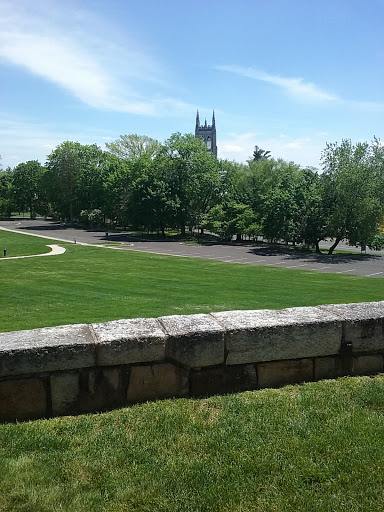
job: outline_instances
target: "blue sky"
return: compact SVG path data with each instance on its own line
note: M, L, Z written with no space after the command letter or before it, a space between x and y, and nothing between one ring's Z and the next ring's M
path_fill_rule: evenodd
M319 168L320 153L327 143L349 138L354 142L372 139L374 135L384 140L384 0L218 0L189 2L182 0L84 0L80 1L30 0L0 0L0 151L3 167L34 159L44 163L47 155L64 140L78 141L83 144L96 143L104 149L107 142L129 133L144 134L163 141L174 132L194 132L196 109L200 110L200 119L210 122L213 108L216 115L218 157L243 162L251 156L255 145L271 151L272 156Z

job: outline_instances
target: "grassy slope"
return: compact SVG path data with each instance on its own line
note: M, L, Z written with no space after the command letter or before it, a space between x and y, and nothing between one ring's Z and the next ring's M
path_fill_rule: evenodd
M163 511L182 511L333 512L382 511L384 500L384 413L384 376L373 378L348 378L288 387L278 390L264 390L199 400L178 400L149 403L103 414L45 420L15 425L0 425L0 509L4 512L64 510L76 512Z
M7 248L7 257L21 256L26 255L41 254L50 252L50 248L47 247L47 244L58 244L59 242L41 238L40 237L21 235L16 233L5 231L0 229L0 256L2 259L4 248Z
M149 403L104 414L64 418L13 425L0 425L0 510L5 512L66 511L221 511L294 512L301 510L317 512L381 511L384 498L382 482L384 477L384 376L373 378L358 378L329 381L199 400L180 400ZM382 299L383 280L222 263L193 259L170 258L146 254L67 245L68 252L62 256L1 262L0 329L5 330L115 318L242 308L280 307ZM45 252L48 240L16 235L22 254Z
M384 280L378 279L276 268L226 263L200 259L169 257L136 252L83 246L61 243L68 251L63 255L33 259L1 261L0 331L24 329L53 325L111 320L119 318L152 317L163 315L243 309L280 308L295 306L382 300L384 290ZM37 239L43 248L50 241L16 234L28 244Z

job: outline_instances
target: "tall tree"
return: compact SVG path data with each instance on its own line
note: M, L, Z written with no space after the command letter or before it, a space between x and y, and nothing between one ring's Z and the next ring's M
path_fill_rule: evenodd
M131 191L131 173L130 162L121 159L110 153L104 152L102 162L102 169L101 173L102 183L102 195L101 208L104 214L112 223L116 223L121 226L127 226L129 223L128 204Z
M152 159L147 155L143 155L132 163L132 178L131 193L129 203L129 212L132 223L136 226L149 231L161 231L164 235L166 227L173 227L175 224L175 219L178 205L177 198L173 197L171 184L169 179L169 163L167 157L164 155Z
M253 154L253 161L258 161L267 159L271 157L270 151L264 150L260 148L256 144Z
M217 234L225 241L230 241L234 235L236 235L239 240L242 234L255 236L259 234L259 227L255 221L255 216L253 210L247 205L231 200L225 200L224 202L213 207L208 213L203 222L203 227Z
M77 142L66 141L61 144L48 156L46 165L48 169L47 178L47 184L51 200L55 204L59 214L63 218L68 218L72 222L79 214L81 210L98 207L95 201L95 189L100 190L100 186L99 173L101 169L100 162L102 158L103 152L96 144L90 145L82 145Z
M334 250L342 239L346 239L352 245L360 245L364 248L377 232L379 226L383 219L383 171L381 165L383 161L383 149L366 142L353 145L350 140L344 139L340 144L336 143L327 144L321 156L324 171L322 175L323 187L323 202L327 204L328 213L327 235L335 240L328 253L332 254Z
M129 160L133 160L145 154L154 157L158 152L160 145L158 141L145 135L130 134L120 135L119 139L105 144L109 151L120 158Z
M216 158L210 153L202 140L190 134L181 135L180 133L175 133L164 144L161 156L167 158L168 176L173 198L177 205L176 224L184 234L187 224L191 227L199 225L205 214L215 203L220 191L220 165Z
M0 215L3 217L8 217L11 215L13 203L13 190L12 188L13 174L12 170L9 166L7 169L3 170L0 169Z
M43 198L42 195L42 184L43 176L46 170L36 159L25 163L20 163L13 171L13 180L12 184L15 198L14 201L16 206L20 209L28 209L30 214L30 218L34 217Z

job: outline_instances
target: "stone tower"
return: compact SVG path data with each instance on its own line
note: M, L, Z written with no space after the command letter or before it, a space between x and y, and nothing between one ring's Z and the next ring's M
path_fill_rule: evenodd
M215 117L214 110L212 117L212 125L207 125L206 118L204 125L200 125L199 112L197 109L196 119L195 136L197 138L202 138L208 149L212 152L215 157L217 157L216 132Z

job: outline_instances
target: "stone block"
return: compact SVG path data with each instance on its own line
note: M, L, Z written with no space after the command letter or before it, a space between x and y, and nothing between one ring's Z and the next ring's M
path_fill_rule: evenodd
M345 304L321 306L321 309L337 316L343 322L344 336L345 343L351 343L353 352L360 352L380 350L384 350L384 301L379 302Z
M25 378L27 379L9 380L0 382L0 421L4 422L8 421L36 419L46 416L47 412L47 400L45 387L42 379L34 378Z
M52 375L50 379L51 390L52 410L52 415L78 414L80 413L101 411L124 405L126 402L126 394L128 379L128 369L122 368L115 367L111 368L100 368L68 373L56 374Z
M188 371L168 363L137 366L131 368L130 377L127 395L128 402L140 402L155 399L177 397L185 397L189 394Z
M52 404L52 412L54 415L71 414L75 412L75 406L77 405L80 392L79 381L79 373L65 373L61 374L55 374L50 377L51 398Z
M224 366L209 368L203 368L200 370L192 370L190 378L192 396L204 396L249 390L257 388L257 375L254 365L248 364L246 365L240 365Z
M226 329L225 344L227 354L226 365L279 360L325 356L337 354L340 350L342 337L342 323L333 315L311 307L300 307L278 310L231 311L211 314Z
M376 302L351 303L341 304L320 305L316 308L336 316L342 321L349 320L364 320L384 318L384 301L380 301Z
M314 380L327 379L334 379L346 375L350 373L346 367L341 357L336 356L332 357L320 357L315 359L314 372Z
M353 375L372 375L383 371L383 355L361 355L353 358Z
M0 377L49 372L60 370L68 370L94 366L96 361L93 338L87 325L79 324L12 332L0 333Z
M296 383L313 380L313 361L310 359L300 359L302 360L286 361L279 361L257 364L258 381L259 387L278 387L283 385Z
M98 364L101 366L107 366L129 364L135 363L160 361L164 360L165 352L165 343L166 337L157 319L137 318L139 319L130 319L113 321L105 323L93 324L92 327L97 338L97 348Z
M194 315L180 315L168 316L159 318L166 332L169 336L166 343L166 357L190 368L198 368L208 366L217 365L224 362L224 330L210 315L202 314Z

